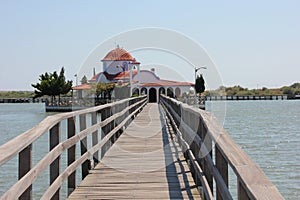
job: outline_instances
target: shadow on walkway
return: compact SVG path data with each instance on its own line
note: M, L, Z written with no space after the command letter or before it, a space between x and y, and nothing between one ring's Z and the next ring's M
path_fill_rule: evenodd
M166 175L168 182L170 199L184 199L182 193L184 192L188 198L192 200L194 199L191 189L197 189L193 181L193 185L190 185L191 181L187 173L191 173L188 167L182 151L175 139L176 136L161 106L159 104L159 110L162 127L162 138L164 146L164 150L166 170ZM178 176L174 176L174 174L177 175Z

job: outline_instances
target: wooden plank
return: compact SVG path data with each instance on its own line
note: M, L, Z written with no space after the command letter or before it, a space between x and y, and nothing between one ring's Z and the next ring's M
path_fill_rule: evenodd
M51 185L43 195L41 198L43 200L49 199L54 193L61 185L67 177L67 176L73 172L86 160L90 157L97 151L115 134L116 134L119 129L124 126L124 124L131 118L131 114L125 119L123 120L121 124L120 124L102 139L98 144L94 146L90 149L83 155L74 162L63 171L56 180L54 184ZM51 157L51 153L55 153L59 154L66 149L70 147L78 141L85 137L89 134L93 132L95 127L100 127L102 126L98 124L86 129L75 136L57 146L58 147L63 147L57 149L46 156L43 159ZM136 113L145 106L146 102L146 101L142 100L144 101L136 103L140 105L140 106L132 115ZM44 162L47 163L47 161Z
M182 109L189 112L194 113L196 118L198 117L203 122L202 124L209 135L209 137L213 140L226 161L233 170L243 189L250 199L284 199L278 190L270 180L266 176L263 172L240 147L235 142L223 128L218 122L216 118L210 113L206 111L199 109L180 103ZM209 159L205 159L205 160L213 172L214 175L218 175L214 178L218 181L220 173L215 169L213 164ZM162 97L163 102L167 102L170 104L177 104L179 101L166 97ZM219 180L219 184L223 184L225 182ZM170 108L168 103L166 107Z
M238 200L250 200L250 199L246 191L240 181L238 179L238 184L237 182L238 186Z
M133 99L146 100L146 98L144 97L134 97L127 99L121 100L117 102L103 105L89 108L81 110L71 112L63 113L51 116L46 117L45 119L32 129L29 130L23 133L11 140L4 144L0 146L0 166L2 165L11 159L25 148L30 145L42 135L53 127L53 126L61 121L77 115L95 112L99 111L114 104L118 105L131 100L129 99Z
M101 113L101 121L102 121L106 120L109 116L109 108L106 108L102 110ZM101 139L105 137L108 134L109 130L109 124L106 124L106 125L102 127L101 132ZM110 144L106 143L101 149L101 157L102 159L108 149L108 145Z
M89 165L89 160L86 160L81 166L82 176L82 180L88 175ZM84 155L87 151L87 137L84 137L80 142L81 156ZM86 114L81 114L80 116L79 114L80 126L80 131L82 131L86 129Z
M215 145L215 157L216 167L220 173L224 182L228 189L228 164L221 153L220 152L217 145L216 147ZM217 200L221 200L226 199L222 197L222 191L219 185L216 186Z
M197 161L188 143L183 139L181 131L178 128L176 124L169 111L165 109L167 115L171 123L173 129L174 129L177 136L177 139L183 149L185 149L187 158L188 158L191 164L191 172L194 174L195 186L197 186L201 185L203 189L206 199L214 199L212 192L212 191L206 178L203 173L202 169ZM193 144L194 142L195 149L199 149L200 151L200 144L198 145L194 140ZM201 183L198 183L197 182L197 180L201 180L199 182L201 181ZM197 155L198 155L199 150L198 152L197 150L197 154L194 154ZM165 104L163 107L165 108Z
M19 180L31 169L32 165L32 145L29 145L28 147L22 150L19 154L19 160L18 165L19 163L18 170L19 168L18 177ZM21 200L25 200L32 199L32 185L30 185L19 198Z
M74 190L76 186L76 171L72 172L68 178L68 195L70 195ZM67 122L68 124L68 139L73 138L71 137L75 136L76 131L75 128L75 117L70 117ZM67 163L69 167L75 160L76 158L76 144L73 145L73 146L68 149L68 161Z
M50 129L49 138L50 136L49 143L49 149L50 151L56 147L60 142L60 123L57 123L55 126ZM50 165L50 185L54 182L59 175L60 171L60 156L58 156ZM59 200L60 189L58 189L51 199L54 200Z
M163 199L201 199L186 162L185 161L181 150L177 143L173 141L165 128L163 119L159 112L157 104L148 104L129 126L105 155L102 160L90 173L75 190L69 197L69 199ZM148 119L148 123L145 123L144 119Z
M98 130L97 130L93 132L92 135L92 146L95 146L98 142ZM92 126L93 125L97 124L97 112L93 112L91 115ZM93 157L94 165L95 165L99 163L99 151L98 151L94 153Z
M88 128L81 132L64 142L58 145L35 165L33 168L0 197L0 199L15 199L19 197L36 179L62 152L70 148L83 138L90 134L94 131L98 129L102 126L108 123L116 117L121 116L126 112L127 107L126 109L119 113L98 124ZM55 125L50 122L59 122L59 120L62 116L74 117L73 115L78 112L73 112L70 114L59 114L44 120L36 127L12 140L4 145L0 146L0 152L6 152L6 155L0 154L0 164L6 162L6 160L13 156L11 151L10 145L17 143L21 139L26 145L29 140L34 140L40 136L38 131L45 130L46 131L49 127L53 127ZM70 166L59 176L59 180L56 178L56 183L51 185L46 192L47 194L42 197L45 199L49 199L55 193L62 183L71 173L75 171L79 164L77 163L82 164L84 160L79 159ZM94 154L98 149L97 148L101 148L102 143L98 143L96 148L91 148ZM137 103L144 107L140 104L147 102L145 98L138 98L142 101ZM116 133L123 125L118 127L112 132L110 136ZM89 153L82 158L88 159L90 157ZM117 102L117 104L128 101L128 99ZM24 144L20 142L22 149ZM85 113L81 109L80 113ZM85 111L89 111L92 109L88 109ZM15 148L15 150L19 148ZM94 109L91 110L95 111ZM56 119L53 121L51 120Z

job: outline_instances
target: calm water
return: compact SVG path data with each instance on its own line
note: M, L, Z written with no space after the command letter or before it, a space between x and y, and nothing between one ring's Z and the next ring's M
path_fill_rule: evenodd
M262 169L269 178L277 187L285 199L300 199L300 114L300 101L226 101L226 115L224 125L224 127L233 138ZM208 103L208 108L217 107L218 102ZM224 104L220 101L221 107L221 109Z
M262 169L279 190L286 199L300 199L300 108L300 101L228 101L226 104L226 116L224 126L227 131L234 139L251 157ZM21 133L33 127L43 119L50 114L44 113L44 104L0 104L0 145ZM17 180L17 176L14 172L16 169L16 158L0 168L0 195ZM42 144L47 142L47 136L38 139L40 140L37 144L33 146L33 151L38 153L34 159L34 163L48 151L47 146ZM35 184L34 189L38 194L34 199L39 199L41 192L41 188L47 187L42 184ZM46 180L48 175L46 171L37 181ZM208 102L207 108L217 107L217 102L212 103Z

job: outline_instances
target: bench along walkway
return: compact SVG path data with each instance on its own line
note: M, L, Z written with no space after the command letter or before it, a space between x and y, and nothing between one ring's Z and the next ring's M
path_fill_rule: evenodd
M68 199L200 199L200 196L182 152L179 146L173 139L172 132L170 127L159 104L152 104L148 103L141 112L129 126L109 150L98 165L94 168L69 197Z

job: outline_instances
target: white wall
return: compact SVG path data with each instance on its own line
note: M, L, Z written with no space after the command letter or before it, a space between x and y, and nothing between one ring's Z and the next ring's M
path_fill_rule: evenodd
M159 78L155 76L152 72L148 71L141 70L139 74L136 74L133 78L134 81L138 81L140 83L151 83L156 82L160 79Z

